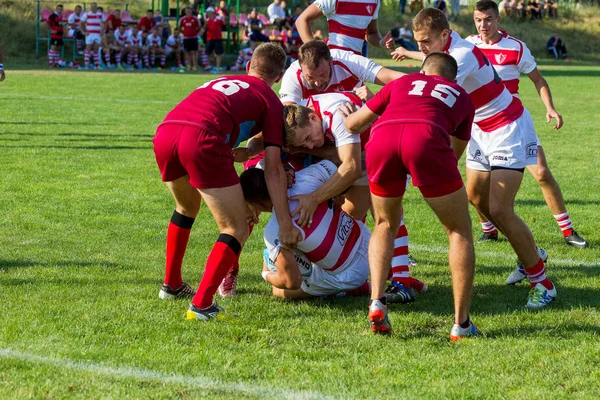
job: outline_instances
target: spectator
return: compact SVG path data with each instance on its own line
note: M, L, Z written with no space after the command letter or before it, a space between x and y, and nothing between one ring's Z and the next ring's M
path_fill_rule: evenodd
M148 49L150 60L149 59L150 65L154 70L160 70L164 69L165 65L166 55L167 55L165 50L162 46L162 33L161 35L162 28L158 25L153 28L152 33L147 37ZM157 68L155 65L156 56L160 56L160 67Z
M286 21L286 14L284 10L281 5L281 0L275 0L267 7L267 12L271 23L278 26L278 29L281 30Z
M84 36L81 32L79 28L79 23L81 19L82 13L82 7L79 5L77 5L74 10L74 12L68 18L68 36L75 38L77 50L78 50L79 54L84 54L82 53L83 47L83 42Z
M244 71L248 62L252 59L253 52L257 44L255 41L251 47L245 48L239 51L239 55L237 60L235 66L231 67L232 72L233 71Z
M49 67L58 67L60 59L60 52L63 45L63 40L64 30L62 18L63 6L62 4L58 4L52 14L48 17L46 21L49 27L50 32L51 44L48 54Z
M528 4L528 10L530 17L531 20L539 19L541 16L541 8L537 0L530 0Z
M175 54L176 61L177 63L177 67L181 70L185 69L182 64L181 57L183 46L183 37L181 36L179 28L175 28L167 40L165 45L165 49L167 57L171 54Z
M526 0L521 0L517 3L516 7L516 11L514 14L516 18L524 19L527 15L527 7Z
M414 14L418 13L420 11L424 8L425 8L424 4L424 0L412 0L410 4L410 12Z
M443 12L446 15L448 15L448 9L447 4L445 0L436 0L434 3L434 8L436 8Z
M417 51L418 47L410 41L413 37L412 31L411 31L407 22L401 27L401 23L396 23L395 28L391 29L391 34L394 39L395 43L396 44L410 51Z
M249 38L251 42L268 42L269 38L261 32L265 28L262 22L257 18L257 14L256 9L252 9L248 18L245 24L246 28L246 33Z
M291 14L288 8L287 4L288 3L284 0L282 1L281 2L281 8L283 9L284 13L284 17L287 24L287 22L291 16Z
M132 66L132 60L134 65L139 68L139 57L141 54L147 65L148 63L148 58L147 54L143 53L142 49L143 45L143 37L142 32L140 32L137 26L133 26L127 40L127 64L129 70L133 69Z
M110 70L112 68L111 59L111 55L114 54L116 62L116 67L120 66L121 58L121 47L117 42L114 31L106 31L102 36L102 51L104 54L106 65Z
M548 52L552 54L556 58L554 59L559 59L559 57L563 59L567 59L567 53L566 46L563 41L559 37L558 33L556 33L548 40L547 45Z
M221 69L221 61L224 50L223 45L222 32L225 27L225 24L222 17L215 14L215 10L212 6L206 9L206 29L207 33L206 52L207 57L211 57L214 51L216 62L215 68L210 72L216 75Z
M100 57L99 56L99 47L102 41L101 32L103 31L106 20L100 8L95 1L90 4L90 11L86 12L81 18L80 23L80 27L81 31L85 36L86 49L84 55L84 64L85 68L89 68L90 57L93 57L95 68L99 68Z
M404 16L406 7L407 3L407 0L400 0L399 3L399 9L402 15L403 14Z
M452 17L458 17L460 14L460 0L450 0L451 13Z
M0 45L0 82L2 82L5 78L5 74L3 62L3 47L4 46Z
M200 26L198 18L193 16L191 7L185 7L185 17L180 19L180 28L183 34L183 44L186 66L188 70L197 70L198 54L198 35L200 31Z
M138 24L138 28L140 32L145 32L149 33L154 27L157 24L155 18L154 20L153 11L151 10L147 10L146 15L139 20Z
M113 13L108 16L106 23L106 30L104 31L108 32L113 31L113 32L117 31L120 26L122 25L121 12L119 9L115 9Z

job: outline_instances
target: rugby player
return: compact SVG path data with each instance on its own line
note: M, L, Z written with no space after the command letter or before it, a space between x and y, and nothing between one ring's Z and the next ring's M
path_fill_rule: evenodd
M50 32L51 45L48 54L49 67L58 67L60 56L60 52L63 45L63 39L64 31L62 15L63 9L63 4L58 4L52 14L46 19Z
M84 56L84 65L86 69L90 67L90 57L93 57L95 68L99 69L99 47L102 41L101 34L104 29L104 25L106 18L100 10L99 10L96 2L92 2L90 5L90 10L82 15L80 22L80 30L83 35L85 35L85 40L86 46Z

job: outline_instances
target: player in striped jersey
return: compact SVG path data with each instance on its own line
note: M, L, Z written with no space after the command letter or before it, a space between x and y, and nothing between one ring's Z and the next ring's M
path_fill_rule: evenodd
M82 42L84 37L80 30L80 26L79 23L81 19L82 13L82 7L79 5L77 5L74 10L74 12L68 18L68 36L75 38L77 50L80 52L82 51Z
M497 4L490 0L483 0L476 3L474 13L474 19L476 27L480 35L471 35L467 39L481 50L499 74L510 93L518 97L519 79L521 74L526 74L534 84L539 95L546 108L546 121L556 120L555 131L563 126L562 116L555 110L550 89L548 84L539 71L532 55L525 43L499 30L500 17ZM527 166L529 171L541 187L544 198L562 232L566 243L577 248L587 248L590 244L574 230L561 191L548 166L544 151L538 138L537 157L537 164ZM484 232L479 240L498 240L497 231L493 224L480 215L481 222Z
M285 126L288 145L308 148L309 153L316 148L329 150L319 154L339 160L339 167L334 179L330 180L313 193L299 196L299 204L293 215L300 214L299 225L310 225L318 205L324 201L348 189L345 195L346 200L341 208L355 219L364 219L370 205L370 195L364 162L364 154L362 150L369 137L369 129L365 130L362 135L355 135L348 132L344 125L342 116L337 112L337 108L348 101L359 107L363 104L358 97L350 92L328 93L309 97L304 106L294 105L285 106ZM407 303L415 300L415 290L421 292L428 290L426 285L410 276L408 260L408 233L402 220L395 239L395 256L392 261L392 285L385 291L390 303Z
M152 33L147 37L148 51L150 58L150 66L155 69L155 61L156 55L160 55L160 67L157 69L163 69L165 65L166 56L166 52L162 45L162 37L160 33L161 27L156 26L152 29Z
M90 57L93 57L95 68L99 68L99 47L102 41L101 33L104 29L104 24L106 19L101 11L99 11L96 1L90 4L90 10L82 15L80 22L80 27L81 31L85 36L86 47L84 55L84 62L85 68L89 68Z
M525 166L537 164L537 139L531 120L518 97L512 96L490 63L479 48L450 30L448 21L444 13L437 9L429 8L419 12L413 20L414 36L422 53L416 55L417 60L434 51L446 52L455 58L458 64L457 83L468 92L476 108L473 128L467 151L467 191L471 204L500 230L506 236L516 253L531 284L531 288L526 306L530 308L543 308L556 299L556 288L546 276L544 261L538 252L532 233L522 219L514 211L514 201L522 180ZM399 48L393 54L394 59L401 59L406 55L405 49Z
M60 52L63 45L63 37L64 33L63 20L61 15L63 11L63 4L58 4L52 14L48 17L46 21L49 27L50 32L51 44L48 54L49 67L58 67L60 59Z
M278 239L279 225L274 211L264 229L264 239L266 246L263 274L263 278L273 286L273 294L278 297L294 299L316 296L323 296L355 290L365 284L369 274L369 265L366 257L370 232L363 223L352 218L331 200L319 203L312 227L303 227L295 223L295 227L301 234L301 239L293 249L282 247ZM337 168L331 161L323 160L298 172L295 177L295 182L288 190L288 197L310 193L316 190L335 175ZM263 171L258 168L250 168L241 175L240 180L245 199L251 208L270 213L273 207L266 184ZM289 204L290 211L296 207L298 202L290 199Z
M295 22L301 38L305 43L313 39L313 35L310 23L325 14L328 22L328 44L331 49L338 49L352 52L359 55L363 55L363 46L365 39L373 46L394 50L394 41L389 32L382 38L379 32L377 20L381 2L377 0L317 0L308 6Z

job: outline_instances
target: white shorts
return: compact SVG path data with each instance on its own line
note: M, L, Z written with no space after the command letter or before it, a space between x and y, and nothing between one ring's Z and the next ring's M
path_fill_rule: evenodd
M537 164L537 149L539 142L530 113L525 109L522 116L515 121L503 127L491 132L483 132L474 123L470 140L467 147L466 167L470 169L489 172L495 167L511 169L522 169L528 166Z
M99 44L102 42L100 34L93 33L91 34L88 33L85 37L85 44L88 45L92 45L95 43Z
M350 264L342 272L336 273L338 271L328 272L313 264L313 270L311 275L302 282L301 289L308 294L315 296L323 296L332 295L343 291L347 291L355 289L361 286L367 279L369 275L368 250L368 245L371 233L362 223L358 222L361 229L361 234L362 242L353 259Z
M68 29L67 34L68 32L68 37L75 37L76 33L79 30L73 29Z

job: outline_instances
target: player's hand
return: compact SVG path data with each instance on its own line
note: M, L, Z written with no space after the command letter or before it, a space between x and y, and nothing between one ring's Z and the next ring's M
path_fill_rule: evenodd
M349 116L356 111L354 104L353 104L349 102L345 102L343 103L338 108L338 110L344 120Z
M391 35L391 31L390 31L382 38L381 42L382 48L392 51L396 50L395 49L395 45L394 40Z
M403 61L403 60L407 58L407 51L406 49L402 47L399 47L393 51L391 55L393 60L397 62Z
M289 225L284 227L280 225L279 234L279 239L281 243L285 246L290 247L295 247L298 241L302 240L302 235L300 231L294 225L290 223Z
M0 82L2 82L5 78L5 72L4 70L0 70Z
M288 189L291 188L291 187L295 181L295 171L291 169L285 171L287 183L287 187Z
M290 200L294 201L298 201L299 203L295 210L291 214L292 218L299 214L299 217L297 221L298 225L302 227L306 226L311 227L313 220L313 216L319 203L317 198L312 194L305 194L291 197Z
M354 93L364 102L368 101L369 100L374 97L374 95L366 85L354 89Z
M556 125L552 128L556 130L557 130L561 128L563 125L563 121L562 117L556 110L552 109L553 110L548 111L546 115L547 123L550 123L554 118L556 121Z

